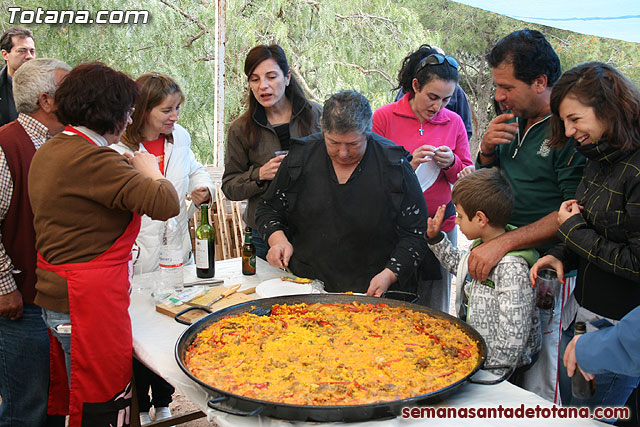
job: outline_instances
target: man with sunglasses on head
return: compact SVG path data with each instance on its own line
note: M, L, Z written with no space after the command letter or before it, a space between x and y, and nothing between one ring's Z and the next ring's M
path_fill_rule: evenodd
M18 115L15 105L12 88L12 79L15 72L21 65L30 60L35 58L36 54L34 41L32 32L28 29L23 27L16 26L8 29L4 32L0 38L0 52L7 65L0 72L0 127L16 119Z
M545 37L538 31L525 29L511 33L496 44L487 56L496 89L495 99L504 112L492 120L482 139L476 162L476 168L499 167L512 186L515 199L513 212L509 223L520 227L473 249L469 259L469 273L475 279L482 282L503 256L513 250L535 247L543 254L556 239L557 211L563 201L573 199L585 164L585 157L575 155L575 146L570 143L559 149L549 147L551 133L550 118L550 97L553 86L561 75L560 60ZM516 383L550 400L556 397L556 377L560 328L560 314L563 298L557 298L556 307L540 311L540 318L543 329L543 347L538 360Z

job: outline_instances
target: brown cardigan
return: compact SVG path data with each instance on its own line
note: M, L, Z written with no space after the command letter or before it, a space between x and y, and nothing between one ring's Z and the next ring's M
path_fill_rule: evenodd
M146 177L133 168L123 156L108 147L97 147L77 135L59 134L43 145L36 153L31 164L29 176L29 195L33 211L37 251L51 264L77 263L88 262L107 250L125 230L132 218L132 211L159 220L165 220L180 213L177 193L171 183L166 179L155 180ZM67 287L66 280L56 274L37 268L36 304L51 310L61 312L69 312Z

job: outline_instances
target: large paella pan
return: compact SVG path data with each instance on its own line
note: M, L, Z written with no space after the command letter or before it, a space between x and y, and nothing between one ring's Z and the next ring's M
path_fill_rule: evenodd
M359 421L368 419L398 416L402 408L427 404L440 399L453 391L464 383L483 366L486 356L486 345L482 337L472 328L460 320L439 311L405 302L364 296L333 294L313 294L271 298L236 305L209 315L190 326L177 341L175 353L179 366L192 379L204 387L215 397L208 404L212 408L237 415L265 415L283 419L317 421ZM282 314L289 307L293 310L300 310L296 307L318 306L323 307L330 305L353 307L387 307L388 311L406 309L450 326L469 339L475 345L473 362L462 374L454 375L456 369L445 369L445 373L436 376L450 375L450 380L443 385L425 389L419 394L401 398L385 398L380 401L363 398L359 400L341 384L347 381L332 381L330 370L325 372L326 381L317 382L296 374L298 382L313 381L319 393L330 388L334 393L342 387L341 401L324 404L317 398L302 400L297 394L304 394L302 384L299 392L284 395L277 393L275 385L281 386L280 381L269 382L262 377L263 369L257 365L243 366L243 373L257 377L243 380L242 385L250 384L257 388L254 393L230 387L222 373L210 375L201 369L196 369L193 361L194 350L205 338L209 346L206 352L216 353L216 346L244 346L242 340L220 342L218 338L212 338L207 334L210 329L239 327L235 319L250 317L257 330L260 320ZM231 367L239 366L244 362L234 357L234 348L225 347L225 351L217 351L215 364L222 367L226 363ZM425 331L425 342L435 340L440 348L452 349ZM413 382L411 373L399 375L399 381L407 380ZM400 359L385 359L382 354L379 359L383 365ZM359 388L366 389L350 376L351 381ZM261 347L259 351L269 352L270 346ZM266 384L273 384L272 390L266 390ZM283 357L281 353L273 356L277 360ZM321 325L325 326L331 323L321 320ZM220 359L221 353L228 360ZM384 330L384 326L380 324L379 329ZM224 333L233 331L223 329Z

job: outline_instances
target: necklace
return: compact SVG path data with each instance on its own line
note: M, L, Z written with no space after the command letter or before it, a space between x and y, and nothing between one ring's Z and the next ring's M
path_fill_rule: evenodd
M419 131L421 136L423 136L424 129L423 128L423 124L424 123L420 122L420 126Z

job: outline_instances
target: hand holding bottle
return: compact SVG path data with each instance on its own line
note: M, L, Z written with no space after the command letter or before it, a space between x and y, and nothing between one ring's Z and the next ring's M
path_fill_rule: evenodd
M192 202L196 204L196 206L200 206L205 202L209 203L211 200L211 195L207 187L196 187L191 193L191 198Z
M595 375L586 372L582 370L577 363L577 360L575 350L578 340L582 335L576 335L570 342L567 347L564 354L563 361L564 366L567 368L567 373L570 378L576 374L576 367L587 381L592 381L595 377Z

